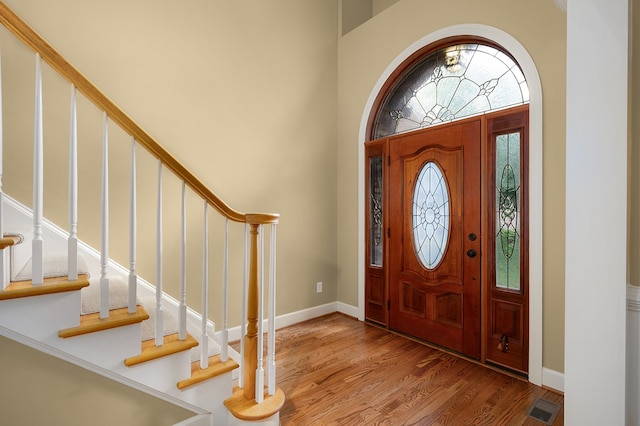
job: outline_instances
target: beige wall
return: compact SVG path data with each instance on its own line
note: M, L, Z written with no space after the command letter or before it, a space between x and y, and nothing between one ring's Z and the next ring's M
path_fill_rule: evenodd
M376 15L399 1L400 0L340 0L340 22L341 34L344 35Z
M543 366L556 371L563 371L564 345L564 193L565 171L565 15L558 10L552 1L531 2L526 0L493 0L480 3L472 0L464 0L456 2L456 13L452 15L449 3L426 2L419 0L401 0L340 39L339 72L338 185L338 298L342 302L356 306L358 298L358 264L357 260L358 196L358 134L366 103L374 86L389 64L416 40L439 29L457 24L476 23L497 27L515 37L527 50L534 60L541 79L543 94L544 203L543 312Z
M398 2L400 0L372 0L372 13L374 16Z
M95 0L7 0L8 4L70 61L233 208L246 212L276 212L282 214L278 232L278 315L336 301L336 140L338 2L281 0L267 2L195 0L181 3L169 0L116 0L107 2ZM33 55L17 53L12 60L13 43L3 34L7 122L5 184L6 193L31 206L30 174L33 133ZM45 216L66 228L67 224L66 192L69 86L47 71L45 75ZM80 238L96 248L100 246L99 212L101 116L86 100L79 101L80 175ZM120 263L128 266L127 220L130 137L110 126L110 256ZM142 277L155 282L155 245L156 162L139 152L139 210L138 269ZM179 225L179 183L165 172L164 217L165 221L164 286L175 295L179 276L177 234L169 234L169 227ZM186 296L191 307L200 305L201 238L202 206L195 196L187 196L189 280L197 284ZM237 300L242 271L239 254L232 262L232 298ZM220 259L211 266L214 295L219 291ZM211 233L222 234L222 223L212 218ZM238 325L240 307L231 312L230 325ZM211 250L219 254L221 242L212 239ZM232 226L231 235L242 235L242 228ZM318 280L324 283L322 294L315 293ZM233 253L240 253L239 243L232 243Z
M371 0L340 0L340 8L341 34L344 35L372 17L372 4Z

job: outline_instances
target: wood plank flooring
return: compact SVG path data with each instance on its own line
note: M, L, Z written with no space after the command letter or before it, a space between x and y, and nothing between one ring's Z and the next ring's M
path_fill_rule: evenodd
M526 415L537 396L563 406L563 396L448 353L427 346L379 328L336 313L278 330L276 336L277 384L285 392L286 400L280 415L281 425L539 425L545 424ZM553 425L565 424L562 407Z

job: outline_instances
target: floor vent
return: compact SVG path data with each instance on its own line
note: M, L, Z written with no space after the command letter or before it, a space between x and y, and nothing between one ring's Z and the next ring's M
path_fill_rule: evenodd
M537 398L534 402L528 413L528 416L544 423L548 425L553 425L554 420L560 409L560 405L550 402L540 398Z

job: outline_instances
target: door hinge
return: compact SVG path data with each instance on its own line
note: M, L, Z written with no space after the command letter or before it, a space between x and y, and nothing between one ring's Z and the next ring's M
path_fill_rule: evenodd
M390 156L387 157L388 162L387 160L388 166L390 166L391 162Z
M391 303L389 298L387 301L387 308L389 311L391 307Z
M390 228L391 227L387 228L387 238L390 238Z

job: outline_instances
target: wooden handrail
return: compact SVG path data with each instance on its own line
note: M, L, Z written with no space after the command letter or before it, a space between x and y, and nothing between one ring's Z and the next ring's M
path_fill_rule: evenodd
M215 194L153 138L71 64L23 20L0 0L0 22L11 32L24 43L40 55L45 62L76 87L81 93L101 110L107 113L109 119L117 124L134 138L137 142L160 161L197 194L204 199L222 215L232 221L253 224L266 224L277 223L280 215L271 213L248 214L236 211L230 207Z

